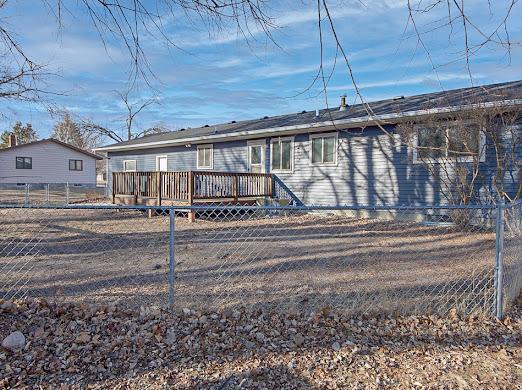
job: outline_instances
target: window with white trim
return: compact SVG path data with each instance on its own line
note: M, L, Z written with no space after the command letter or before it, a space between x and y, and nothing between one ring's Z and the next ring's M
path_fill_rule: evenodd
M441 162L445 160L452 159L463 162L477 160L484 161L484 157L483 148L485 143L485 139L478 125L469 124L465 126L452 127L424 126L419 126L416 131L414 155L414 162Z
M292 171L293 167L293 137L289 137L285 138L276 138L271 140L271 171Z
M134 172L138 169L137 168L136 160L124 160L123 163L123 168L124 172Z
M212 144L209 144L205 145L198 145L197 148L197 168L200 169L213 169L213 146Z
M310 134L311 152L311 161L312 165L335 165L337 162L337 133L332 133L328 134Z

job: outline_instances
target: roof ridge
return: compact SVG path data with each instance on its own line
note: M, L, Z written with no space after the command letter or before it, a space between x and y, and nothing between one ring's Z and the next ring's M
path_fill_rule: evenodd
M320 115L316 116L314 111L301 112L237 121L232 121L187 129L183 131L173 131L108 145L95 149L99 150L127 146L153 143L158 142L163 144L173 141L181 142L185 139L210 137L216 134L225 135L229 133L235 133L239 137L241 133L273 129L277 128L295 126L303 126L309 124L313 127L320 122L330 120L334 121L368 117L367 111L362 103L349 106L347 110L341 111L336 107L326 108L319 111ZM375 116L390 114L404 115L408 113L421 111L429 108L460 107L470 103L473 99L482 98L485 103L496 101L522 98L522 80L515 80L506 82L466 87L444 91L440 91L408 96L400 99L390 98L367 102ZM495 91L503 92L505 99L499 99L499 93L488 94ZM217 133L213 129L218 129Z

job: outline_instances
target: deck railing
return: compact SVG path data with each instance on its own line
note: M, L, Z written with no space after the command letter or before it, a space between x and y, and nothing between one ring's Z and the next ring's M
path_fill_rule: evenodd
M255 173L241 173L202 171L142 172L113 172L112 183L113 204L116 196L133 196L137 198L155 198L159 206L163 200L187 202L192 205L196 200L231 199L236 200L240 198L257 197L273 197L273 178L271 174Z

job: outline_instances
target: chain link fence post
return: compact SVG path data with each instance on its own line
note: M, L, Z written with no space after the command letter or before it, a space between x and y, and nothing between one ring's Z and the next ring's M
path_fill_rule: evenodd
M503 258L504 236L505 205L503 201L500 201L497 206L496 225L496 247L495 270L495 315L498 319L502 319L503 315Z
M69 183L67 182L65 186L65 201L68 206L70 202L69 201Z
M175 210L171 207L169 210L169 282L169 308L173 309L174 305L174 295L175 273L175 253L174 249L175 243Z
M25 205L29 205L29 184L25 184L25 199L24 203Z

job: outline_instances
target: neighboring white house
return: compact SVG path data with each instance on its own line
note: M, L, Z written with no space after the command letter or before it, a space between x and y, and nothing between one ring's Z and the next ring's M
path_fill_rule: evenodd
M29 183L65 183L89 185L96 186L96 161L103 158L95 154L54 139L46 139L25 144L17 145L15 137L11 137L9 147L0 150L0 183L24 184Z

